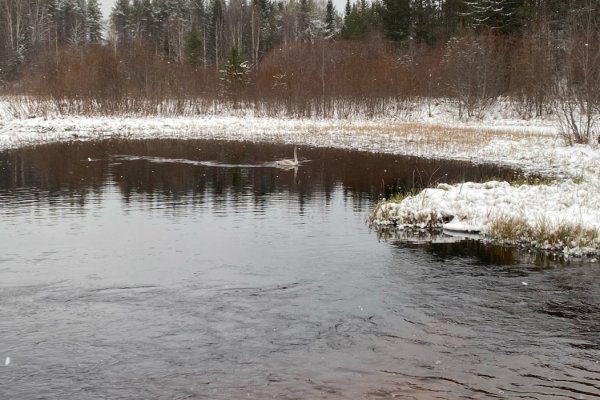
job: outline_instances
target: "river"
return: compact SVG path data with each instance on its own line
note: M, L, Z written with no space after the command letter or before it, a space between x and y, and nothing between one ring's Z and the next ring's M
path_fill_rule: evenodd
M504 168L329 149L299 148L300 168L278 169L272 161L292 155L292 146L195 140L110 141L61 143L1 152L0 158L0 398L5 399L319 399L399 398L414 399L539 399L600 397L600 264L592 262L564 264L514 250L488 246L478 241L422 241L378 234L366 225L366 214L379 197L395 191L447 182L511 179L518 173Z

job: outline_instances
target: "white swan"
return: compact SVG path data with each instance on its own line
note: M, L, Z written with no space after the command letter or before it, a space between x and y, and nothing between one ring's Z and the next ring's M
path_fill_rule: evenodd
M295 145L294 150L294 159L284 159L276 161L276 165L280 167L290 168L299 166L299 162L297 156L297 148Z

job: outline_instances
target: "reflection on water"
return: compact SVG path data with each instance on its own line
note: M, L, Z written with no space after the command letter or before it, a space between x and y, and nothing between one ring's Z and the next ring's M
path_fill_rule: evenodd
M479 265L509 265L531 264L541 268L545 268L569 264L559 255L509 246L497 245L481 239L478 235L472 234L441 231L432 231L421 229L407 229L383 228L376 231L378 239L388 241L399 247L407 247L418 248L436 255L440 263L449 258L463 257Z
M592 398L600 396L600 281L597 264L563 265L536 262L528 256L474 241L450 242L440 238L415 247L401 238L380 241L365 225L365 215L374 201L387 191L444 180L450 182L512 176L513 172L494 168L325 149L301 148L298 157L308 161L297 169L281 170L270 163L292 154L292 147L203 141L161 141L157 140L60 144L14 151L0 155L0 241L3 245L0 262L0 360L10 357L10 365L0 367L0 398L121 399L356 398Z
M35 147L7 153L0 157L0 190L13 191L14 196L32 196L31 189L35 189L36 193L46 192L48 197L70 197L83 204L90 192L98 193L106 182L114 181L126 197L142 194L146 196L157 195L179 198L189 196L203 196L207 191L215 195L241 195L252 192L258 197L283 190L298 193L305 201L316 191L327 196L340 184L348 195L367 200L388 195L393 191L434 184L438 182L478 181L492 177L508 179L516 174L507 168L481 165L475 168L466 163L431 161L415 158L328 149L300 148L299 160L307 160L296 170L283 170L275 167L276 160L290 156L292 147L288 146L245 143L227 143L219 141L173 140L119 141L61 143L43 146L43 151ZM18 188L30 188L22 194Z

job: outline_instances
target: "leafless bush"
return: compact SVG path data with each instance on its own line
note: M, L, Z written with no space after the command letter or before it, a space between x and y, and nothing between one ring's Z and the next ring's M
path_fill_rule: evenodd
M207 109L207 100L215 98L216 86L215 72L211 70L199 69L183 64L173 64L155 55L153 50L144 44L133 44L129 47L116 50L107 46L67 47L57 52L45 52L37 58L23 71L19 89L22 94L33 96L53 102L55 111L60 114L98 114L107 115L127 113L142 114L183 114L192 110L199 111Z
M256 78L254 92L257 100L284 110L288 115L303 117L335 117L344 118L354 115L374 116L379 115L390 115L402 118L412 108L407 104L415 98L414 78L409 67L402 63L399 51L380 41L322 41L315 44L297 43L277 49L266 56L259 69Z
M558 74L557 67L556 41L552 32L543 20L534 25L527 36L522 38L512 38L511 42L514 49L511 54L509 94L518 113L524 119L535 117L540 117L551 111L554 92Z
M23 71L18 93L49 100L55 112L62 114L161 114L176 115L207 112L232 108L253 109L257 114L309 117L346 118L357 114L366 116L391 115L401 118L412 113L414 106L413 98L421 93L414 83L412 67L403 64L397 49L388 46L383 41L355 42L325 40L314 43L294 43L269 53L245 85L238 85L223 93L218 73L212 69L170 62L156 55L154 49L137 41L117 48L103 46L67 47L40 55Z
M522 117L527 118L547 112L557 97L563 129L569 141L578 142L597 137L595 116L599 114L600 72L600 56L598 28L578 22L565 31L558 54L557 41L541 23L527 37L470 33L446 43L414 45L399 49L374 36L362 41L338 41L290 42L267 53L245 78L243 85L234 85L223 91L222 76L215 68L170 61L158 55L155 48L141 41L132 41L116 46L93 45L56 48L40 54L21 70L22 79L11 86L12 94L25 95L13 107L13 114L24 116L49 114L109 115L122 114L151 115L190 115L220 112L236 109L253 110L256 115L299 117L340 118L385 116L406 119L427 104L431 115L432 99L444 98L456 101L460 118L480 117L501 96L508 96ZM589 15L581 11L573 14L573 20ZM558 60L567 60L560 70ZM37 105L30 103L35 96Z
M564 58L563 73L564 78L557 84L558 112L562 134L567 143L588 143L600 141L600 128L598 124L598 115L600 111L600 29L597 24L600 13L598 8L593 7L593 2L588 2L588 6L571 12L563 43Z
M481 117L486 109L495 102L504 91L506 83L506 45L503 39L490 34L475 35L471 33L461 38L454 38L448 42L443 62L445 75L445 83L458 104L459 117Z

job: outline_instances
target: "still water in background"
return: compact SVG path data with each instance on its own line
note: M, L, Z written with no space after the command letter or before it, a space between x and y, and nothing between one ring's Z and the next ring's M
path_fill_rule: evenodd
M332 399L381 398L592 398L600 395L600 279L597 264L541 264L524 254L485 246L475 241L415 245L400 239L383 241L365 223L367 211L380 196L399 189L465 180L510 179L515 173L505 169L327 149L300 148L300 158L311 160L292 170L274 169L273 160L292 156L292 147L208 141L153 140L64 143L12 151L0 155L0 362L0 389L0 398L121 399L235 398Z

